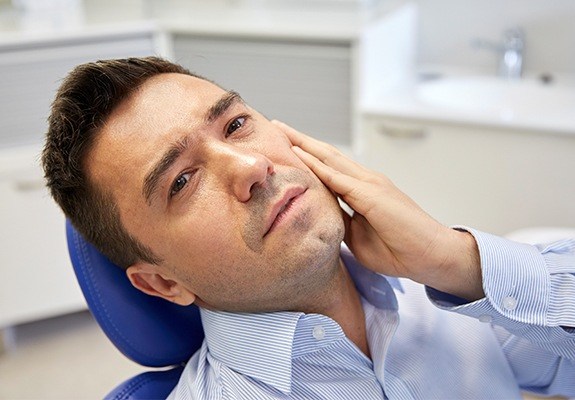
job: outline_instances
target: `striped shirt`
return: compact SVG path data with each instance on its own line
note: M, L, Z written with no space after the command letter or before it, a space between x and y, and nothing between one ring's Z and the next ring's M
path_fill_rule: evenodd
M293 312L257 313L230 313L201 310L206 337L202 347L188 363L177 386L170 395L171 399L483 399L521 399L521 389L544 394L562 394L575 397L575 330L568 327L575 327L575 241L567 240L541 246L521 244L468 229L475 236L480 252L485 298L471 303L403 279L385 277L363 268L346 249L342 249L342 258L362 296L371 361L348 339L335 321L323 315Z

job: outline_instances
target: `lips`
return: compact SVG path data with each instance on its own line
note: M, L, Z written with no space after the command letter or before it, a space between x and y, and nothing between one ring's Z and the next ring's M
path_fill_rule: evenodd
M284 219L290 211L293 205L303 193L305 193L306 189L302 187L294 187L288 189L279 200L273 202L273 204L266 220L265 230L264 237L268 235L279 222Z

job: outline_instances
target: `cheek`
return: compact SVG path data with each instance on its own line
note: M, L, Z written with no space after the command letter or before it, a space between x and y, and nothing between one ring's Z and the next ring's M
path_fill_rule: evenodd
M237 221L233 219L233 215L225 211L225 205L210 207L208 212L195 212L193 216L184 217L176 224L171 224L168 239L164 242L167 246L166 256L173 261L173 265L187 269L194 265L199 265L202 269L211 266L221 265L226 260L232 260L237 258L237 253L245 251L239 238Z

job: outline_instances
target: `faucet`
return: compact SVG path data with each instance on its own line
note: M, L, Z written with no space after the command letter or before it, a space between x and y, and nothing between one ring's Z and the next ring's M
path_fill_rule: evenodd
M504 31L503 36L503 41L499 43L495 43L487 40L479 39L474 39L471 43L472 47L479 49L487 49L495 51L500 55L499 70L499 76L506 79L518 79L522 76L523 62L523 56L525 44L525 37L522 28L515 28Z

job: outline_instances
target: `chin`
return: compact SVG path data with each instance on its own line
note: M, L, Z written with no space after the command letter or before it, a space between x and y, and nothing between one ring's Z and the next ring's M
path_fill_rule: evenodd
M339 256L341 244L343 240L345 231L344 223L340 208L337 205L337 210L331 210L323 215L321 219L304 245L305 249L301 253L309 255L310 259L308 262L321 264L330 263L337 259Z
M328 231L326 237L327 242L332 240L337 242L338 248L344 238L345 232L345 227L343 215L344 211L340 206L337 198L330 193L330 202L329 206L325 212L325 218L327 225Z

